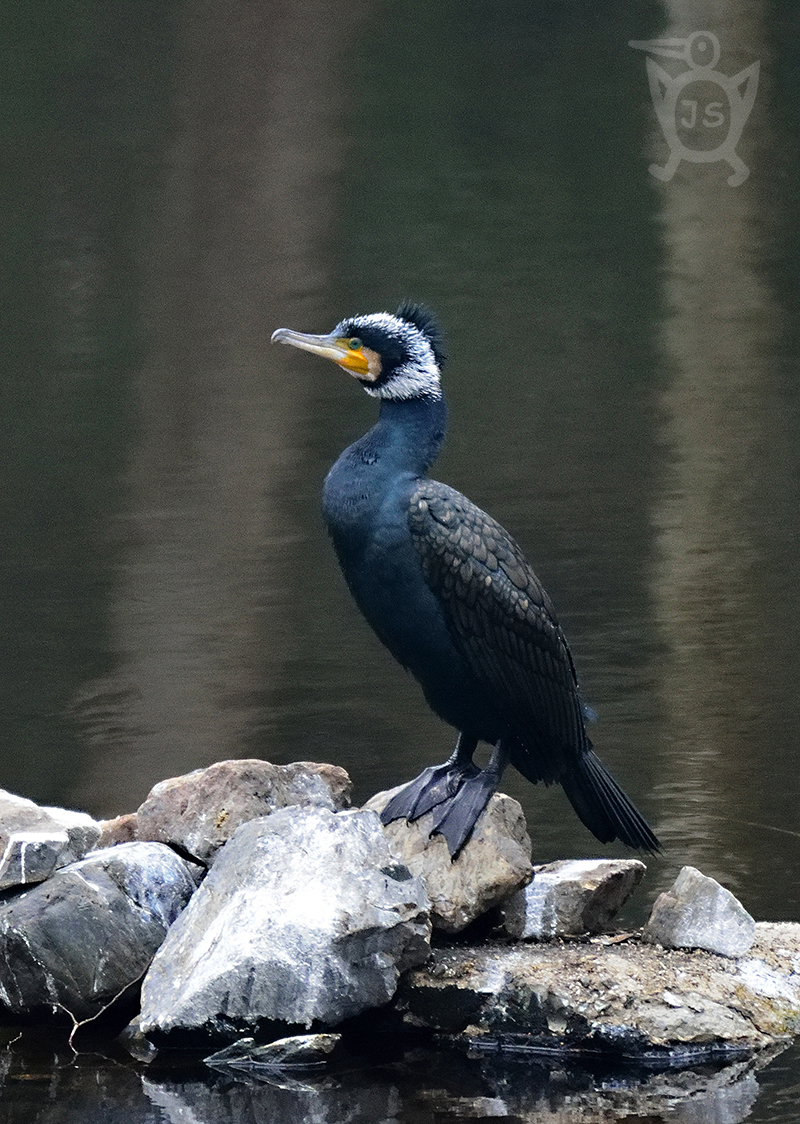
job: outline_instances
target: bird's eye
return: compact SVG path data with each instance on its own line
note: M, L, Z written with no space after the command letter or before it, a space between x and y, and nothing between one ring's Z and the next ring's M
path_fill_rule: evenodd
M362 342L360 338L356 337L349 338L348 344L349 348L353 350L359 350L362 346Z

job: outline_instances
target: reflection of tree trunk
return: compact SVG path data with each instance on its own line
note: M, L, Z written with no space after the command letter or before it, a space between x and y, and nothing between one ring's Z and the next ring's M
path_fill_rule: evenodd
M691 840L736 831L736 774L747 768L760 662L763 656L759 609L753 595L758 556L749 518L761 438L766 365L776 318L770 295L751 263L763 259L763 200L759 198L757 174L735 189L727 184L730 167L720 164L681 164L673 181L660 188L666 258L664 348L673 377L663 397L663 437L674 456L655 515L660 556L654 582L656 612L668 649L660 671L672 745L673 779L662 786L662 837L680 839L684 855L691 859ZM683 19L684 3L669 4L675 19L664 36L683 36L695 30L714 29L723 48L718 70L729 74L760 57L764 74L766 50L759 29L731 10L721 26L718 5L706 12L693 3ZM766 156L747 147L748 128L739 150L749 167ZM731 816L731 825L721 825L718 815Z
M342 100L339 66L359 9L351 6L348 26L326 0L309 0L301 5L266 5L251 0L184 6L183 57L176 80L175 113L155 227L146 233L141 264L143 357L138 383L142 429L130 463L128 523L112 622L120 671L88 687L75 709L98 751L79 795L94 809L115 810L115 792L142 793L163 774L163 758L190 768L246 751L247 733L292 641L284 592L290 579L281 572L287 542L296 531L275 504L292 470L293 431L303 403L302 385L285 378L278 353L268 350L270 332L281 323L311 323L326 279L325 244L333 216L332 188L344 154L338 118Z

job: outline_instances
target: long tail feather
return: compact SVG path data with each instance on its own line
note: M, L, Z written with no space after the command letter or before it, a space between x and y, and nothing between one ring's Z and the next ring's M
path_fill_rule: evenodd
M651 853L658 853L661 848L657 838L645 820L605 767L593 750L589 748L580 755L576 765L568 775L562 776L561 782L567 796L584 825L602 842L610 842L617 838L627 845Z

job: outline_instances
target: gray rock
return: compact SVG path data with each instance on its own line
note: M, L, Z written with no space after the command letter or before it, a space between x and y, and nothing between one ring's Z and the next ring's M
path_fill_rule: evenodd
M69 838L66 833L53 831L39 832L12 832L9 836L0 863L0 890L44 881L52 874L62 856L69 849Z
M56 873L48 881L0 902L0 1004L15 1015L67 1014L76 1022L95 1016L140 979L171 924L196 889L190 866L166 846L150 843L131 843L96 852Z
M329 1033L291 1036L260 1045L251 1037L239 1039L229 1046L204 1059L204 1063L214 1068L258 1071L262 1069L273 1070L302 1070L323 1068L328 1062L329 1057L342 1038L341 1034Z
M429 949L428 902L421 882L393 857L374 812L331 812L326 809L292 807L242 825L218 855L208 876L156 955L143 984L141 1027L145 1034L191 1036L199 1032L229 1039L253 1032L264 1022L332 1025L392 998L401 971L426 959Z
M153 1061L158 1054L158 1050L141 1031L139 1017L137 1014L118 1036L116 1040L134 1059L148 1064Z
M623 1055L689 1061L710 1060L720 1048L753 1051L783 1040L800 1019L800 978L792 969L800 960L800 925L756 925L756 940L747 960L731 960L708 952L664 949L635 938L616 943L613 937L594 937L582 942L503 945L435 949L427 963L404 976L393 1004L410 1026L429 1028L467 1042L524 1051L529 1048Z
M339 767L309 762L297 762L280 767L259 759L221 761L204 769L163 781L156 785L138 810L136 830L138 839L159 841L176 846L184 853L207 864L241 824L287 806L317 806L337 811L348 806L351 786L347 773Z
M736 898L716 881L690 866L684 866L671 889L663 893L657 898L645 929L647 938L668 948L698 948L730 957L740 957L748 951L754 940L756 925L755 921Z
M0 889L33 883L48 878L54 869L65 866L83 857L96 843L100 835L100 824L87 814L54 807L42 807L27 799L0 789Z
M453 935L525 886L532 876L531 845L521 807L517 801L503 793L495 793L477 824L470 839L456 860L452 862L445 839L440 835L430 836L433 812L413 822L399 820L383 827L392 851L423 882L431 903L431 921L435 928ZM376 794L364 807L380 812L399 788Z
M543 940L559 937L601 932L626 902L644 875L646 868L639 860L591 860L565 860L535 867L533 881L524 889L513 895L504 907L504 929L513 938Z
M101 832L100 823L86 813L64 808L48 806L40 806L40 812L49 818L51 823L55 829L65 831L70 841L70 851L74 858L70 862L81 858L96 847Z

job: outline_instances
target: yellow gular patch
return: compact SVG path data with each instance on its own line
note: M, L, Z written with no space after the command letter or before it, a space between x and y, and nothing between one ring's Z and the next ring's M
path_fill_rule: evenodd
M370 348L362 346L355 348L350 347L348 339L336 340L336 345L342 348L343 352L336 362L343 368L347 370L360 380L371 383L376 381L379 377L381 372L381 362L379 354Z

